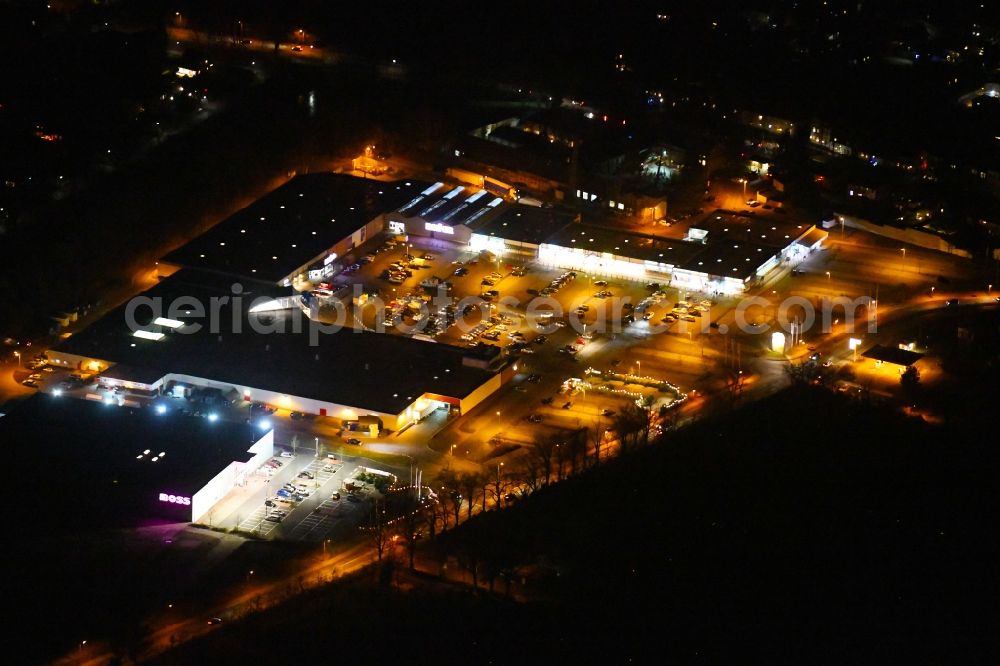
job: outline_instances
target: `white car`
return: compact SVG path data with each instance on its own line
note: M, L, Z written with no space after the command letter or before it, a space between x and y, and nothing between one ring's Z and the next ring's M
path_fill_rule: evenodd
M294 456L295 455L290 452L286 451L282 451L279 455L283 458L293 458Z

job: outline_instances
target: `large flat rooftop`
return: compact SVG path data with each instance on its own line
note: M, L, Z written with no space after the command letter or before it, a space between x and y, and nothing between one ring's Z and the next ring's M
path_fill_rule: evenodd
M697 223L691 224L691 227L708 231L707 241L710 245L719 242L748 242L778 250L786 248L810 229L812 225L781 218L777 215L763 216L747 215L718 210L707 215Z
M353 329L310 335L310 321L299 310L249 315L246 307L254 298L271 296L266 286L254 291L244 285L243 306L234 316L233 303L220 304L214 328L190 303L197 302L209 313L213 300L234 295L223 279L211 285L182 270L141 295L163 303L163 314L185 324L176 328L151 324L154 317L148 308L139 308L134 317L143 330L164 335L158 340L135 337L126 322L127 303L56 346L55 350L130 366L145 377L170 373L185 374L225 384L232 384L392 414L400 413L418 397L427 392L462 399L491 378L492 372L462 364L467 350L443 344L415 340L398 335L361 332ZM183 297L189 301L175 312L167 313L167 306Z
M145 517L150 506L154 507L159 492L190 496L201 488L231 462L249 460L252 433L246 424L188 416L171 411L161 414L154 409L122 407L91 401L56 397L51 394L37 394L13 407L0 421L0 440L13 443L35 469L49 470L58 475L57 492L39 491L37 500L45 504L60 502L69 515L83 526Z
M277 283L307 264L381 214L395 209L415 196L425 184L414 181L380 181L333 173L317 173L298 176L217 224L205 233L163 257L164 261L186 267L198 268L270 283Z
M546 241L549 237L563 229L573 221L574 216L572 212L554 208L546 208L517 204L507 204L500 207L496 213L471 226L473 233L534 245L538 245Z
M602 227L578 224L570 224L548 236L544 243L596 253L606 253L637 260L680 266L685 264L704 248L687 242L662 238Z

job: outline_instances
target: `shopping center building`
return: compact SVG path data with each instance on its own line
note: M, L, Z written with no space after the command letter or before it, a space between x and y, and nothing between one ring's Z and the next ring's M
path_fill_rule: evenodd
M184 269L55 346L48 354L53 365L101 373L101 390L110 391L120 386L140 394L176 394L177 387L211 388L239 400L265 403L280 408L346 420L372 415L386 428L395 430L429 416L435 409L463 415L499 388L513 373L495 347L479 351L417 340L393 334L366 332L348 327L336 333L322 328L296 309L254 312L253 301L271 299L273 286L243 286L239 294L234 293L230 278Z
M475 187L446 185L439 182L428 186L404 206L388 215L387 225L392 232L464 245L476 252L486 251L498 256L530 257L543 265L629 279L658 281L705 293L738 294L772 274L778 267L796 263L821 246L828 233L813 226L777 218L716 211L688 228L686 237L673 230L655 236L579 222L581 217L565 208L541 207L511 203Z
M110 402L69 399L53 394L38 394L14 407L0 421L0 440L14 442L32 457L32 465L37 469L59 471L61 492L33 499L34 509L44 516L49 503L73 499L71 506L54 507L72 511L79 521L95 526L127 526L154 515L171 522L210 521L217 503L232 490L245 485L252 474L273 454L273 430L262 431L246 424L186 416L175 410L140 409L117 406Z

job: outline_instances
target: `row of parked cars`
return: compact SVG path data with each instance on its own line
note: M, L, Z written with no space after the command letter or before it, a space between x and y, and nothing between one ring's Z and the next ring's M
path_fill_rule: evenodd
M548 295L556 293L566 284L575 279L577 274L573 271L566 271L557 278L550 282L548 286L539 291L539 295Z
M712 304L710 300L705 299L698 302L694 302L686 300L679 301L675 304L673 309L662 318L662 322L668 324L672 324L679 320L689 322L694 322L704 314L709 311Z

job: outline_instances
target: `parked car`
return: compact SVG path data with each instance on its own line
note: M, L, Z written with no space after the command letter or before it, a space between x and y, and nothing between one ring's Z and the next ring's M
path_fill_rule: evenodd
M360 446L362 443L360 439L354 438L348 438L346 441L347 444Z
M341 499L341 495L339 492L335 492L331 494L330 499L333 500L339 500Z
M295 455L290 452L286 451L282 451L279 455L283 458L293 458L294 456Z

